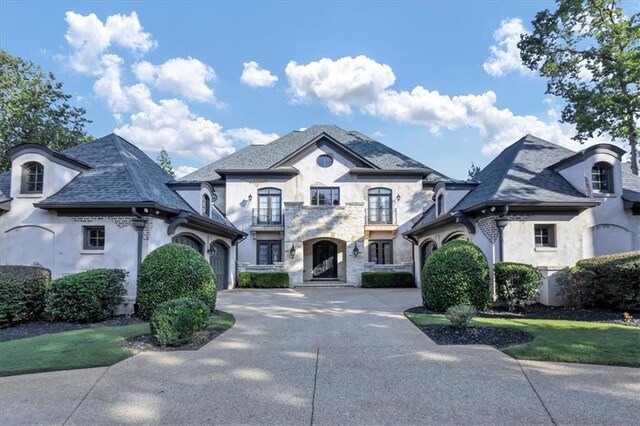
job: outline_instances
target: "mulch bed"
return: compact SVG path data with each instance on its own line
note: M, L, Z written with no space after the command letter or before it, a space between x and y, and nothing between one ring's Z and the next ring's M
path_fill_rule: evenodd
M12 326L0 329L0 342L25 338L67 331L90 328L95 328L109 326L121 326L145 322L136 316L127 315L125 316L119 316L97 323L80 323L56 322L36 321Z
M640 327L640 312L636 311L628 312L633 316L633 320L627 322L623 318L623 311L600 309L577 309L562 307L555 307L538 304L534 304L513 312L496 307L484 312L478 314L479 317L515 319L543 319L560 320L583 321L608 323L626 325ZM408 312L430 314L440 314L425 307L415 307L407 310Z
M124 347L131 349L136 353L144 351L191 351L198 350L217 337L222 333L219 331L210 329L199 332L195 334L192 342L179 346L172 346L162 347L158 345L154 337L150 335L146 335L130 338L125 340Z
M504 349L510 346L522 344L530 342L534 340L534 335L523 331L510 328L492 327L469 327L465 329L460 329L452 326L440 325L426 326L420 328L424 333L438 345L488 345L498 349Z

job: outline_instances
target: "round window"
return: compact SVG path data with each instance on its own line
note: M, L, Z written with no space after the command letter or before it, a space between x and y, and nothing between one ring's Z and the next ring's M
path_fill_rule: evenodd
M320 155L317 159L317 164L321 167L326 168L330 167L333 163L333 159L331 156L327 155Z

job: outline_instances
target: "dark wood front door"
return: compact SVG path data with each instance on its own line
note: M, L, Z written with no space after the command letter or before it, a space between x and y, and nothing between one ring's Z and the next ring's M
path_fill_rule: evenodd
M337 278L337 246L335 243L328 241L321 241L313 244L313 278Z
M223 290L228 288L228 249L222 244L218 242L213 242L210 247L210 264L216 276L218 290Z

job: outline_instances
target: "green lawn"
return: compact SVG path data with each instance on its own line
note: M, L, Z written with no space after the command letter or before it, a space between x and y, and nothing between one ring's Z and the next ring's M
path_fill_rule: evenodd
M77 330L9 341L0 343L0 376L5 376L49 371L106 366L114 364L133 355L132 351L122 346L124 339L151 333L147 322L133 325L122 326L102 327ZM210 317L209 328L222 332L233 326L235 319L230 313Z
M472 321L473 326L481 327L486 326L509 327L516 328L530 333L536 337L532 342L508 348L502 351L515 358L533 360L565 362L640 367L640 329L635 327L603 323L557 320L519 319L477 318ZM408 312L404 314L418 327L430 325L450 325L449 321L442 315L416 314Z

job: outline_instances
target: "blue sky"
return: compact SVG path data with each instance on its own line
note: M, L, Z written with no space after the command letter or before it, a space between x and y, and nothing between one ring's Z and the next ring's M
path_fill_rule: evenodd
M83 106L93 123L87 129L96 137L116 131L145 150L154 159L162 145L170 152L174 166L198 167L253 142L262 143L277 135L315 124L333 123L349 130L358 130L452 177L464 178L471 162L485 166L500 150L528 132L574 148L571 126L556 122L562 101L545 96L545 81L523 68L513 47L521 32L527 30L537 11L555 6L552 2L331 2L90 2L39 2L3 0L0 4L0 45L14 55L28 59L55 73L77 105Z

